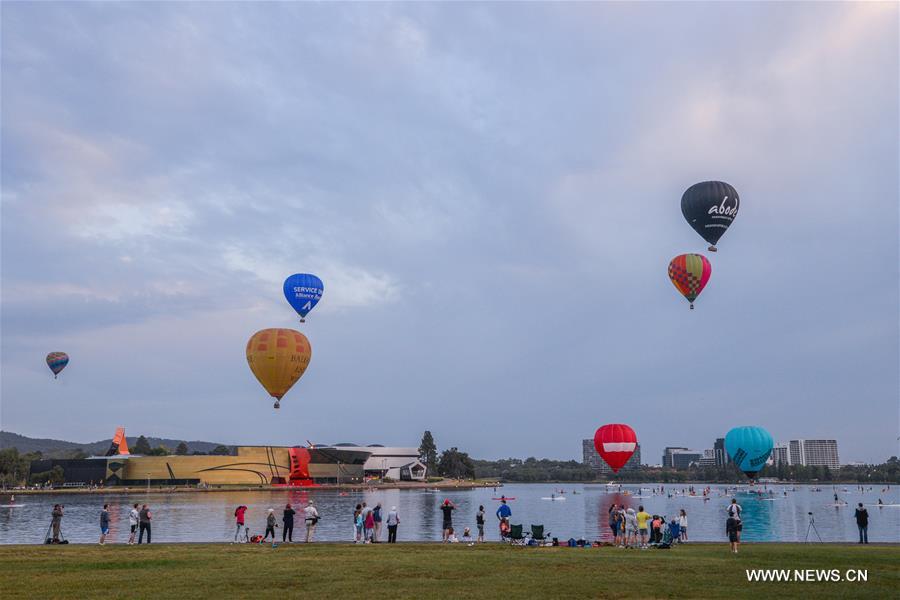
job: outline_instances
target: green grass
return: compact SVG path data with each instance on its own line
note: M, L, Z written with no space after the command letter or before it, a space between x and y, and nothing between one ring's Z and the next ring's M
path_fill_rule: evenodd
M322 597L337 598L403 597L408 598L499 598L529 595L536 598L658 597L693 598L757 597L773 594L780 598L897 597L900 585L900 546L767 544L743 545L739 555L731 555L726 544L687 545L671 550L649 550L542 548L512 548L495 544L477 546L425 544L371 545L360 546L337 544L267 546L207 544L151 545L153 546L0 546L0 595L5 600L20 598L249 598ZM868 583L748 583L744 572L747 568L814 569L868 569Z

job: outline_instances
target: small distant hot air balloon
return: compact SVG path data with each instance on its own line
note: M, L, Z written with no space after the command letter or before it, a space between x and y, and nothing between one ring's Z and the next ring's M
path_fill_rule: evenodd
M595 432L594 441L595 448L600 456L610 467L615 474L624 466L634 453L637 445L636 434L630 426L623 424L607 424L602 426Z
M284 294L287 300L294 309L301 317L300 321L305 323L305 317L316 305L321 298L324 292L324 285L320 278L315 275L302 273L289 276L285 281L283 285Z
M725 436L725 448L735 465L749 477L753 478L765 465L771 453L774 444L772 436L766 429L756 426L742 426L731 429Z
M58 374L66 367L69 362L69 356L63 352L52 352L47 355L46 360L47 365L53 373L55 378L57 378Z
M246 349L246 356L250 368L258 380L271 396L277 399L273 408L280 409L280 400L305 372L311 359L311 346L306 336L296 330L271 328L258 331L249 339Z
M737 191L728 183L717 181L708 181L695 184L688 188L684 193L681 200L681 209L684 217L694 230L710 244L709 251L717 252L715 245L731 224L738 213L740 201Z
M684 254L675 257L670 262L668 268L668 275L672 282L678 290L690 303L690 309L694 308L693 303L705 287L711 275L711 264L704 256L697 254Z

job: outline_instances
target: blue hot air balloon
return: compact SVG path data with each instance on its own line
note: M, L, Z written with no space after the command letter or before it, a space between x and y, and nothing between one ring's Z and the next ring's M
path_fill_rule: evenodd
M749 477L753 478L764 466L772 451L774 443L771 435L766 429L756 426L742 426L731 429L725 436L725 448L735 465Z
M301 322L305 322L305 317L316 305L321 298L324 291L323 282L316 275L299 273L289 276L285 281L283 286L284 294L288 302L301 317Z

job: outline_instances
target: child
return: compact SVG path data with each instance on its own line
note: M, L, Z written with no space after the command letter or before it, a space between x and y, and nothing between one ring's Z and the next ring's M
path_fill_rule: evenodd
M465 527L464 530L462 538L462 542L465 543L471 543L472 541L470 529L469 527Z
M455 535L453 527L449 527L447 530L447 540L445 540L449 543L458 543L459 541L458 537Z

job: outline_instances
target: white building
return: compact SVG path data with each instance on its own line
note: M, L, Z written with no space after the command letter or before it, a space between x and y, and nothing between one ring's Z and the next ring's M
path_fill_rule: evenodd
M372 452L364 465L364 469L366 476L385 477L396 480L409 481L424 481L428 473L425 464L420 461L418 448L406 447L388 447L377 445L371 445L360 448Z
M789 445L788 452L790 464L794 465L813 466L823 466L837 470L840 466L837 444L836 440L804 440L790 440Z
M790 452L787 444L783 443L778 443L774 445L770 458L771 463L775 466L784 465L790 465Z

